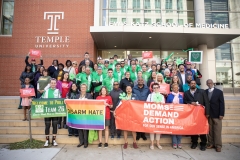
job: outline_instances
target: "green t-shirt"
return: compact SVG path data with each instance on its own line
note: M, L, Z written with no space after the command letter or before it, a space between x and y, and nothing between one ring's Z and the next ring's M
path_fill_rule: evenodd
M115 70L115 66L113 62L112 64L110 63L108 67L109 68L113 69L114 70Z
M107 77L103 80L103 87L104 85L107 89L109 93L113 88L113 86L114 78L112 77L113 78Z
M49 76L43 76L39 77L38 84L39 82L39 90L44 90L44 89L50 82L51 77Z
M130 72L130 79L134 82L136 79L137 81L137 71L133 72L132 69L128 72Z
M48 88L50 89L45 90L42 96L40 97L45 98L61 98L60 91L58 89L54 89Z
M81 79L81 84L84 84L82 83L87 84L87 91L85 92L90 92L91 90L92 85L92 81L93 79L91 74L89 75L88 76L85 72L85 74L82 74Z
M103 75L96 74L94 75L93 76L93 82L103 82L104 77L103 76ZM100 86L94 87L94 91L97 92L99 92L102 86L103 85L98 85Z
M146 71L144 72L142 72L142 76L145 81L147 82L150 76L150 73Z

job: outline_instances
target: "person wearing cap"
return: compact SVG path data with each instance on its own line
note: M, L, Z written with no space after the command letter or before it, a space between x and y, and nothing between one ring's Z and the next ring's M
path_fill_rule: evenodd
M103 77L107 77L107 73L109 68L109 62L110 61L106 60L105 59L104 66L102 69L102 74L105 76Z
M128 71L128 67L127 64L125 68L125 62L123 61L120 62L121 68L122 69L120 69L122 73L124 73Z
M186 75L184 64L179 64L178 66L179 72L177 72L177 75L180 81L179 85L180 84L182 86L186 83L187 79L187 73Z
M194 70L192 69L191 68L191 62L188 61L184 63L187 65L185 65L186 67L185 72L187 75L191 75L192 76L192 80L197 80L195 78L195 74L196 74Z
M110 67L113 71L115 69L114 60L114 58L112 57L110 57L109 62L109 69Z
M100 65L103 69L104 65L104 61L100 56L97 58L97 63L99 67Z
M114 80L120 83L121 79L124 77L124 73L122 72L121 71L121 67L120 63L118 63L115 65L115 69L113 73Z
M37 70L36 60L33 58L31 60L31 64L30 64L28 60L29 58L30 52L29 52L25 59L25 64L27 65L31 65L32 70L32 71L34 74ZM42 55L40 58L40 64L42 67L43 64Z
M94 89L94 93L93 96L95 100L98 95L99 97L99 92L102 86L102 83L104 78L102 72L102 67L100 66L98 66L97 70L97 74L95 74L93 75L93 79L92 84Z
M113 84L114 80L113 75L113 69L109 68L108 71L108 75L105 79L104 77L103 83L103 87L104 85L107 89L109 93L113 88Z
M118 63L117 58L118 60L118 56L117 55L114 55L113 59L114 57L114 63L113 61L114 65L114 66Z
M84 60L81 61L79 65L79 66L84 65L86 65L86 60L89 60L89 65L92 69L93 67L93 63L89 58L89 53L87 52L85 52L84 56Z

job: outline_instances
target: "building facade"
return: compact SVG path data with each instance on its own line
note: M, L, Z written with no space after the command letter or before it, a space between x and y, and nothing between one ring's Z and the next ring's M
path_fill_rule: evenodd
M80 0L68 0L70 1L60 0L43 1L33 0L1 0L0 6L1 10L0 61L0 71L1 75L0 82L0 95L18 95L19 83L19 77L25 66L24 59L30 49L39 49L42 53L45 67L50 66L53 59L57 59L63 64L67 59L81 61L85 52L88 51L92 60L96 62L97 56L108 59L117 53L119 60L126 58L130 54L135 58L142 59L142 51L153 51L153 58L160 62L161 59L168 59L168 63L172 63L174 60L190 58L186 49L191 48L197 51L203 51L203 60L202 64L197 65L203 75L202 82L202 88L206 88L205 81L210 78L217 82L223 83L225 93L240 93L240 37L240 0ZM145 58L143 62L148 62Z

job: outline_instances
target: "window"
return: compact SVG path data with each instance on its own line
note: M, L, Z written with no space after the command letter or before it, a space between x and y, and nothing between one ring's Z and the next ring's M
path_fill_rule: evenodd
M166 1L165 4L166 13L169 13L173 11L171 11L172 7L172 0L164 0Z
M140 23L140 18L133 18L133 22L135 23L139 22L137 23Z
M160 13L161 5L160 0L155 0L155 13Z
M177 10L183 10L183 0L177 0ZM182 11L178 11L178 13L184 13Z
M3 0L2 7L2 11L1 28L1 34L4 35L11 35L12 33L12 28L14 17L14 0Z
M110 18L110 23L112 23L117 22L117 18Z
M144 0L144 13L152 12L151 11L150 0Z
M122 18L122 23L126 22L126 18Z
M166 23L173 23L173 19L166 19Z
M205 2L205 10L210 11L228 11L228 0L204 0Z
M161 19L156 19L156 23L161 23Z
M144 18L144 22L148 22L148 24L151 24L151 19L149 18Z
M122 10L121 11L125 13L126 12L127 4L127 0L121 0L121 8Z
M132 1L133 3L132 7L133 5L133 12L140 12L140 0L134 0Z
M178 23L179 25L183 25L183 19L178 19Z
M117 9L116 11L117 7L117 0L110 0L110 12L117 12Z

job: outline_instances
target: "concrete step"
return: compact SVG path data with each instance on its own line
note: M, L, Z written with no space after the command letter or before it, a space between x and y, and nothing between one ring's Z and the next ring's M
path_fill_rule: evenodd
M0 143L12 143L21 141L29 139L29 135L0 135ZM69 137L66 135L57 135L57 139L56 139L59 144L75 144L75 145L79 144L79 142L78 137ZM222 138L223 143L239 143L240 141L240 136L238 135L223 135ZM161 144L171 144L171 136L167 135L162 135L160 141ZM115 139L117 138L112 139L111 140L109 136L108 144L124 144L124 140L123 136L119 139ZM32 137L35 139L45 141L45 136L43 135L33 135ZM182 144L190 143L191 141L190 137L187 137L183 136L182 139ZM143 141L141 138L139 141L136 142L139 144L148 144L150 143L149 138L149 136L147 141ZM133 141L131 136L128 136L128 143L131 145ZM99 143L98 140L96 141L94 141L93 144L97 144ZM104 136L102 142L104 142ZM50 139L52 138L50 135Z
M0 135L9 134L17 134L22 135L29 134L29 128L28 126L26 127L0 127ZM232 134L240 135L240 127L223 127L222 129L222 133L223 135ZM45 127L31 127L32 133L33 135L37 135L41 134L44 135L44 133ZM68 130L66 129L58 129L57 134L60 135L68 135ZM52 132L52 129L50 129L50 132ZM129 134L130 135L131 135L130 131Z
M29 126L29 122L28 121L16 120L1 120L0 123L0 127L27 127ZM31 122L31 126L34 127L44 127L45 125L44 120L32 120Z
M223 126L226 127L224 126L231 127L240 127L240 120L223 120L222 122L222 126Z
M19 103L7 103L5 104L0 104L0 108L6 108L10 109L15 108L13 109L18 109Z
M4 114L2 113L9 114L23 114L23 109L17 109L16 107L14 108L1 108L0 106L0 114Z
M224 119L225 120L240 120L240 118L239 114L225 114Z
M22 120L24 117L23 113L19 114L0 114L0 120ZM27 116L28 118L28 113ZM43 121L43 118L42 119Z
M234 108L235 109L230 108L232 109L225 109L225 113L228 114L240 114L240 109Z

